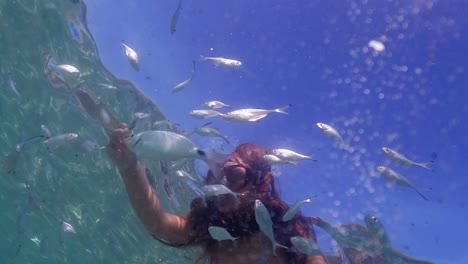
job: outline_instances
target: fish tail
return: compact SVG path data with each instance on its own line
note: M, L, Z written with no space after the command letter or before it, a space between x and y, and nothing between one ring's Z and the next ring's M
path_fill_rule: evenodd
M285 114L289 114L288 113L284 111L286 109L292 106L292 104L288 104L288 105L275 109L274 108L274 112Z
M432 170L434 170L428 166L430 162L425 162L423 163L416 163L416 165L425 169Z
M417 188L413 188L424 200L428 201L428 200Z
M225 141L227 144L231 145L231 144L225 136L222 136L222 137Z

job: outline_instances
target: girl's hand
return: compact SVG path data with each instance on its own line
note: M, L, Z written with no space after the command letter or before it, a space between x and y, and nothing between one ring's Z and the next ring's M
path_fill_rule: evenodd
M110 158L114 161L119 163L128 160L131 154L133 154L128 148L126 143L126 139L128 130L126 123L121 123L118 128L113 131L110 136L110 141L107 147L107 152Z

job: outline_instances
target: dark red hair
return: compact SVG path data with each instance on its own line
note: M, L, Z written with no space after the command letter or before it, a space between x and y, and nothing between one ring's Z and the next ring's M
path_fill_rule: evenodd
M187 217L190 228L190 233L193 243L203 245L205 249L205 256L210 256L210 253L217 250L218 241L212 239L208 232L208 226L217 226L224 227L234 237L245 237L260 232L259 227L255 220L254 206L254 202L257 198L263 203L268 210L274 225L275 240L280 244L292 248L290 237L297 236L301 236L307 238L316 238L308 222L301 214L297 214L293 219L287 222L280 220L289 207L279 198L279 193L275 186L275 182L270 166L262 157L269 152L265 147L251 144L243 144L238 146L228 159L228 161L235 161L245 168L247 172L242 193L241 203L238 209L232 212L224 213L218 211L212 199L205 199L201 197L193 200L191 206L191 211ZM278 249L281 255L287 259L287 263L306 263L306 256L302 254L282 249ZM209 184L213 183L213 174L209 172L206 180ZM229 177L229 171L225 172L225 177Z

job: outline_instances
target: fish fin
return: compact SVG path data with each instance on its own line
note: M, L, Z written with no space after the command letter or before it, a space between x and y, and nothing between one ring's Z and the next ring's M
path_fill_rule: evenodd
M288 161L287 163L289 164L296 165L298 164L298 162L292 161Z
M208 125L212 124L212 122L207 122L209 123L206 123L199 127L204 127Z
M267 114L263 114L265 115L260 115L250 119L248 119L248 121L253 122L259 121L261 119L267 116Z
M288 104L288 105L275 109L274 108L274 112L286 114L288 114L288 113L284 111L286 109L292 106L292 104Z
M289 249L289 247L282 245L275 241L273 241L273 255L276 256L277 256L276 252L276 248L280 247L285 249Z
M208 60L208 57L201 55L200 54L200 59L201 61Z

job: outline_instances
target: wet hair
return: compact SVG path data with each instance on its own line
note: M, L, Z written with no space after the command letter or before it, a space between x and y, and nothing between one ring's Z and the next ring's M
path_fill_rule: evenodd
M228 160L235 160L247 170L242 193L241 203L235 211L225 213L218 210L216 204L216 197L210 197L206 199L202 197L194 199L191 204L191 210L187 216L192 244L202 245L205 249L204 256L208 257L218 249L219 242L211 238L207 228L210 226L217 226L225 228L232 236L241 238L260 232L259 227L255 219L254 204L256 199L259 199L266 207L271 217L276 241L280 244L292 249L292 245L289 237L298 236L315 239L315 235L306 218L299 213L291 221L283 222L281 218L288 209L288 205L281 200L269 165L262 157L269 151L264 147L251 144L242 144L237 147ZM290 250L278 248L278 251L281 256L285 256L287 263L306 263L306 255ZM213 174L208 173L206 182L212 181Z

